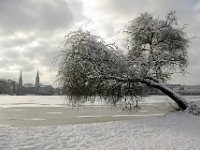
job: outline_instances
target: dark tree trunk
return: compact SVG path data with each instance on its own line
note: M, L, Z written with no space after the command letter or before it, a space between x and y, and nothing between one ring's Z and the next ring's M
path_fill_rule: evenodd
M180 95L175 92L159 81L159 80L152 77L136 78L138 77L130 78L112 77L113 76L109 77L102 76L101 78L112 80L116 80L120 82L129 83L138 83L138 82L146 85L160 90L165 94L171 98L177 104L181 110L188 110L186 111L194 115L200 115L200 108L196 105L190 102L189 102L184 98Z
M185 110L190 107L189 103L180 95L175 92L171 89L166 86L156 79L152 77L139 78L135 77L134 78L130 78L126 79L128 78L112 77L102 77L105 79L112 79L122 82L126 82L124 83L129 82L127 83L131 82L136 83L134 82L139 82L146 85L160 90L165 94L171 98L173 100L174 100L181 110ZM198 113L200 114L200 109L198 109ZM196 108L196 105L195 106Z
M147 79L142 79L144 80L140 80L140 82L147 85L148 86L161 90L162 92L168 96L173 100L174 100L181 110L186 110L188 107L188 103L183 97L176 93L172 90L166 86L160 83Z

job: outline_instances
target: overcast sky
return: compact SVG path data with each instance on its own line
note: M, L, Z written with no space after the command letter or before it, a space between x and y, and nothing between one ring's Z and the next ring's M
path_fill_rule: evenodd
M116 41L118 44L122 40L120 30L131 20L135 18L142 12L149 12L156 16L163 18L168 11L176 10L179 23L188 25L186 30L188 37L192 38L189 50L189 59L190 63L188 68L188 72L185 76L179 75L174 76L170 82L186 84L200 84L200 0L0 0L0 78L9 79L14 79L18 82L19 74L19 70L22 69L23 73L23 78L25 83L34 83L37 69L38 68L40 72L40 79L43 84L52 84L56 85L56 67L53 61L59 52L59 47L61 47L64 41L64 36L71 30L77 29L80 27L90 31L101 36L108 42L112 42Z

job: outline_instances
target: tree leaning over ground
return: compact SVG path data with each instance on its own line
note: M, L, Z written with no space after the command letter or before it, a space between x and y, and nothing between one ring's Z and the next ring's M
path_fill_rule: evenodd
M126 62L124 57L119 51L115 44L106 44L99 36L93 35L89 31L77 30L79 31L70 32L66 37L64 48L61 50L61 54L62 58L59 66L58 73L59 80L63 87L65 94L66 94L78 99L85 98L89 96L93 96L97 95L111 98L112 100L111 102L115 105L118 100L123 96L120 94L121 88L119 83L115 80L108 80L101 77L112 77L110 76L116 77L123 76L124 72L128 69L125 63Z
M184 99L162 84L162 82L168 80L171 76L173 74L177 72L184 73L188 63L187 51L189 40L188 40L184 31L184 27L178 26L176 17L174 12L170 12L167 16L165 20L160 19L158 18L154 18L151 14L145 13L140 15L139 17L132 21L130 23L125 31L128 36L127 40L128 56L130 63L130 68L136 72L136 76L140 82L147 85L151 87L157 88L170 97L177 103L180 108L184 110L188 107L186 102Z
M154 18L151 14L147 13L142 14L128 24L124 31L127 35L125 41L126 45L125 46L128 51L127 56L120 52L115 44L106 44L100 37L93 35L89 32L80 30L72 32L66 36L64 48L62 50L62 59L59 66L58 76L64 89L68 95L77 96L91 96L98 95L106 97L110 96L116 100L121 97L129 95L134 92L133 88L139 85L144 85L161 90L165 94L175 101L181 110L187 110L194 114L200 114L199 108L195 105L189 103L181 96L166 86L165 82L175 73L184 73L188 64L187 50L189 41L184 31L184 27L180 27L177 23L177 21L174 11L167 14L165 19Z

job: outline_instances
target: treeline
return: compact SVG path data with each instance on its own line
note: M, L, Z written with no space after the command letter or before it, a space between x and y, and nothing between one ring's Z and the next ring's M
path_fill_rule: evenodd
M10 80L0 79L0 94L13 94L15 92L16 88L16 86L15 81Z

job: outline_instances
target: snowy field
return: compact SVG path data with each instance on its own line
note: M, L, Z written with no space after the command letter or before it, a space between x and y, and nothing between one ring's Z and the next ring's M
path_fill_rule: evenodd
M0 127L0 150L10 150L14 149L27 150L25 149L34 150L46 150L44 149L53 150L63 150L67 149L72 150L77 150L81 149L88 150L97 150L95 149L104 150L156 150L200 150L200 119L198 116L194 116L187 114L182 113L178 114L169 114L163 117L155 118L142 119L129 121L122 121L102 123L83 124L77 125L54 126L38 127L21 128L17 127Z

